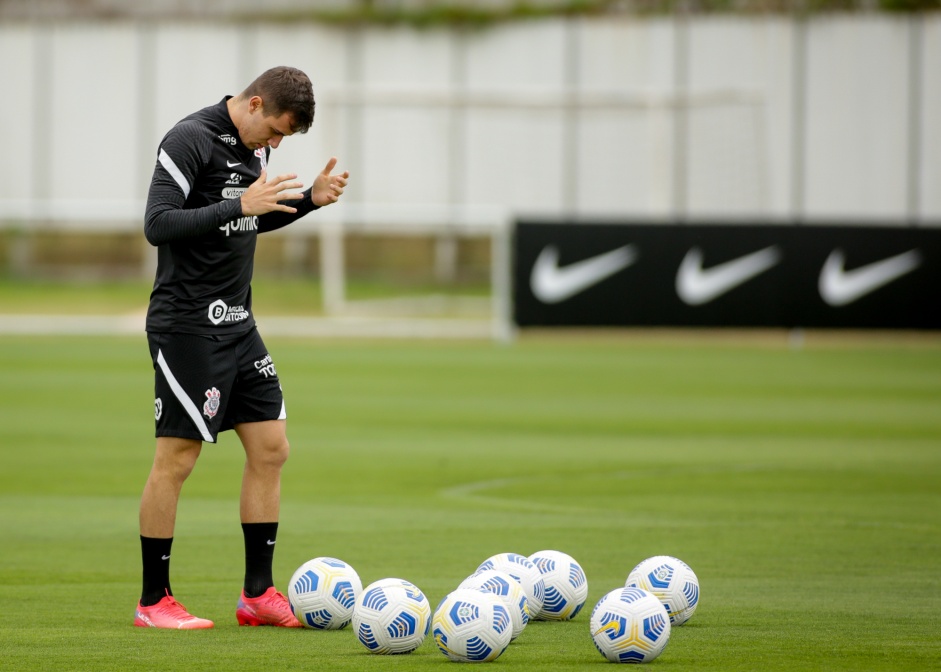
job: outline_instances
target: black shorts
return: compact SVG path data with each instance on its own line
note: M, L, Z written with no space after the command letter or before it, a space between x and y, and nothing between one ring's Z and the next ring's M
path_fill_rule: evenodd
M218 433L232 428L237 424L286 418L282 391L274 364L257 330L253 329L248 333L233 338L169 333L148 333L148 341L155 371L155 413L156 435L215 442Z

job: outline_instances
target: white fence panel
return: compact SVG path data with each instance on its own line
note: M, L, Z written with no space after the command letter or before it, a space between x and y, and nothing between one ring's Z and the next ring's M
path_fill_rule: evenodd
M813 18L806 25L781 17L578 19L513 24L482 32L416 31L409 29L343 29L312 25L180 23L5 23L0 26L0 86L18 102L0 107L0 124L12 134L13 150L0 165L0 224L138 228L159 138L182 116L240 90L256 73L279 62L297 65L311 74L318 100L317 118L310 135L290 139L274 154L273 170L298 172L307 184L332 154L353 174L348 202L498 205L520 214L646 217L852 218L934 222L941 214L941 62L941 17L854 16ZM387 93L414 94L415 105L381 102ZM493 95L513 96L516 103L488 104Z
M856 17L852 22L840 19L814 21L810 26L807 95L807 122L805 191L807 212L822 217L839 217L851 212L856 218L877 219L898 219L905 215L906 205L908 106L910 102L907 70L909 25L906 19Z

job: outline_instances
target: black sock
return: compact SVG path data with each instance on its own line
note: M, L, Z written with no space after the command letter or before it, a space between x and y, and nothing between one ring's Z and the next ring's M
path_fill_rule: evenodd
M173 538L152 538L140 536L143 571L143 585L140 603L144 607L154 605L167 595L172 595L169 579L169 564L170 554Z
M278 526L277 522L269 523L243 523L242 527L245 541L245 565L244 592L247 597L258 597L273 585L272 565Z

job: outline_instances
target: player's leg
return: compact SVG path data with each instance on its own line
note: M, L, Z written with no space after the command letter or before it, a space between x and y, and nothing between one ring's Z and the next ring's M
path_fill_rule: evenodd
M281 474L283 466L288 459L290 448L286 433L286 420L270 420L266 421L236 424L235 429L243 445L246 456L240 503L240 515L243 523L257 523L277 521L280 511Z
M184 334L148 333L148 341L155 371L155 433L157 437L154 461L142 494L139 513L143 571L142 595L135 616L135 625L152 627L190 629L213 627L213 622L191 616L173 597L169 579L169 565L180 491L200 455L203 441L214 442L224 413L229 387L234 380L233 364L226 361L226 346L212 340Z
M240 510L244 537L246 567L244 583L236 614L239 623L243 625L274 625L286 627L300 627L286 599L274 586L272 568L280 509L281 472L290 450L286 434L286 413L280 382L272 358L256 329L246 335L238 344L238 377L232 400L222 426L236 429L244 448L246 459L243 476Z
M143 584L141 598L135 614L135 626L183 629L200 629L213 627L213 622L193 616L173 598L169 578L169 563L179 497L184 482L191 472L201 451L202 444L199 440L170 437L158 437L154 461L141 498L139 518L143 571Z
M270 420L237 424L235 428L244 447L246 458L241 492L240 511L245 542L245 579L236 614L240 625L275 625L285 627L301 627L300 622L295 618L285 597L274 587L272 566L279 520L281 472L289 454L289 446L285 429L285 420Z
M140 532L142 536L154 538L173 538L179 497L183 484L192 471L201 452L202 442L197 440L172 437L157 437L156 444L155 458L142 495L140 509Z

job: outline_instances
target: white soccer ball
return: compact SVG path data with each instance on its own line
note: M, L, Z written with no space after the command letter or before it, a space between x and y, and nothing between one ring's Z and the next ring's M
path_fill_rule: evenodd
M495 594L502 600L510 615L512 627L511 641L516 639L528 623L530 619L528 600L522 587L517 580L505 572L494 570L482 570L465 579L457 588L468 589L485 590Z
M625 586L641 588L655 595L666 607L672 625L681 625L690 619L698 606L700 590L698 578L691 568L684 562L672 556L653 556L639 563L629 574Z
M395 578L385 578L369 584L357 598L353 609L352 620L353 629L358 639L370 652L378 654L402 654L412 652L422 644L430 628L431 610L429 601L419 588L406 580Z
M362 589L361 581L356 571L349 565L341 560L329 557L318 557L306 562L297 569L289 583L288 596L293 613L305 627L330 630L341 629L350 623L355 602Z
M639 588L627 587L614 590L602 597L593 609L590 619L590 631L596 647L607 660L615 662L647 663L658 657L669 641L671 630L670 620L665 608L655 596Z
M542 609L545 595L545 584L537 567L525 556L514 553L501 553L492 556L486 560L477 568L477 572L488 569L503 571L515 578L521 585L527 597L530 615L536 614Z
M473 589L457 589L446 596L438 606L432 618L432 632L437 648L453 662L487 662L495 660L505 651L511 641L512 627L509 611L498 596L490 592Z
M570 556L562 552L553 550L544 550L531 555L528 559L539 569L545 585L545 597L543 607L533 618L540 620L571 620L580 612L584 605L588 594L588 584L586 576L580 564Z

